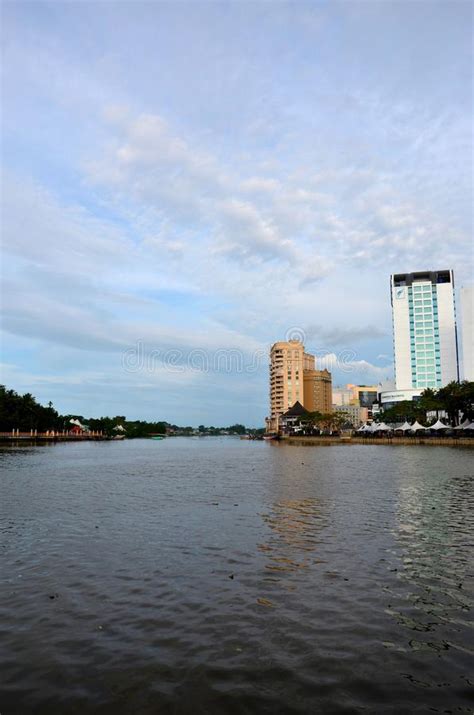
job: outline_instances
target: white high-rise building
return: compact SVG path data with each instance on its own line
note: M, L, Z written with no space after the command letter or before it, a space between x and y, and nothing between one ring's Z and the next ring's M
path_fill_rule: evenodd
M462 340L462 362L463 366L462 375L464 380L474 381L474 285L466 285L461 288L461 318Z
M459 380L458 356L454 291L454 278L451 270L397 274L391 275L391 292L396 390L422 390L426 388L439 388L454 380Z

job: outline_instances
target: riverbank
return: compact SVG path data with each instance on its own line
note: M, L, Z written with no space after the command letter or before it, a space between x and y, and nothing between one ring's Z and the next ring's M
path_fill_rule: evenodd
M5 442L9 443L16 442L30 442L34 443L41 442L53 442L100 441L110 440L114 438L94 432L82 434L61 433L52 431L44 433L20 432L6 432L0 433L0 443Z
M349 445L354 444L377 445L410 445L464 447L469 447L474 448L474 439L467 437L437 437L433 436L421 437L416 436L410 437L397 436L393 437L384 436L382 437L367 437L345 435L341 436L282 436L279 440L288 444L303 445Z

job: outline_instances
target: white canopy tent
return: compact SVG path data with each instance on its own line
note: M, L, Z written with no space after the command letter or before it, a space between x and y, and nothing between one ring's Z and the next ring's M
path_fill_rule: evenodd
M417 421L415 421L413 425L411 425L410 429L415 432L419 430L426 430L426 428Z
M433 425L429 427L429 429L437 431L447 429L449 429L449 427L443 423L438 419L436 423Z
M411 425L406 421L405 422L405 423L399 427L395 427L396 431L404 431L402 432L408 431L412 429Z
M470 424L463 428L466 430L474 430L474 422L471 422Z
M469 420L465 420L462 424L459 425L454 428L456 430L463 430L468 428L470 424Z
M390 431L391 429L390 427L383 422L381 423L379 423L374 431Z
M78 419L75 419L71 418L69 422L81 428L85 428L84 427Z

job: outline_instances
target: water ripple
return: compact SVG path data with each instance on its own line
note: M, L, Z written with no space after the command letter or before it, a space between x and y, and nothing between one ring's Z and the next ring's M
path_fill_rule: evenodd
M0 550L2 581L0 588L0 712L4 715L23 713L114 713L374 713L472 712L474 573L473 563L474 489L468 453L450 449L357 446L326 449L290 447L212 438L200 440L137 441L113 444L78 444L0 451Z

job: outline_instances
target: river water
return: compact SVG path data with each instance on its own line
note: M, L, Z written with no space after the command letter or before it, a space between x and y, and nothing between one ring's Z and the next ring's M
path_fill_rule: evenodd
M166 440L70 444L2 449L0 487L0 713L62 714L83 713L259 713L471 713L474 693L474 537L474 481L472 477L472 452L460 448L368 445L305 447L242 441L231 438L173 438Z

